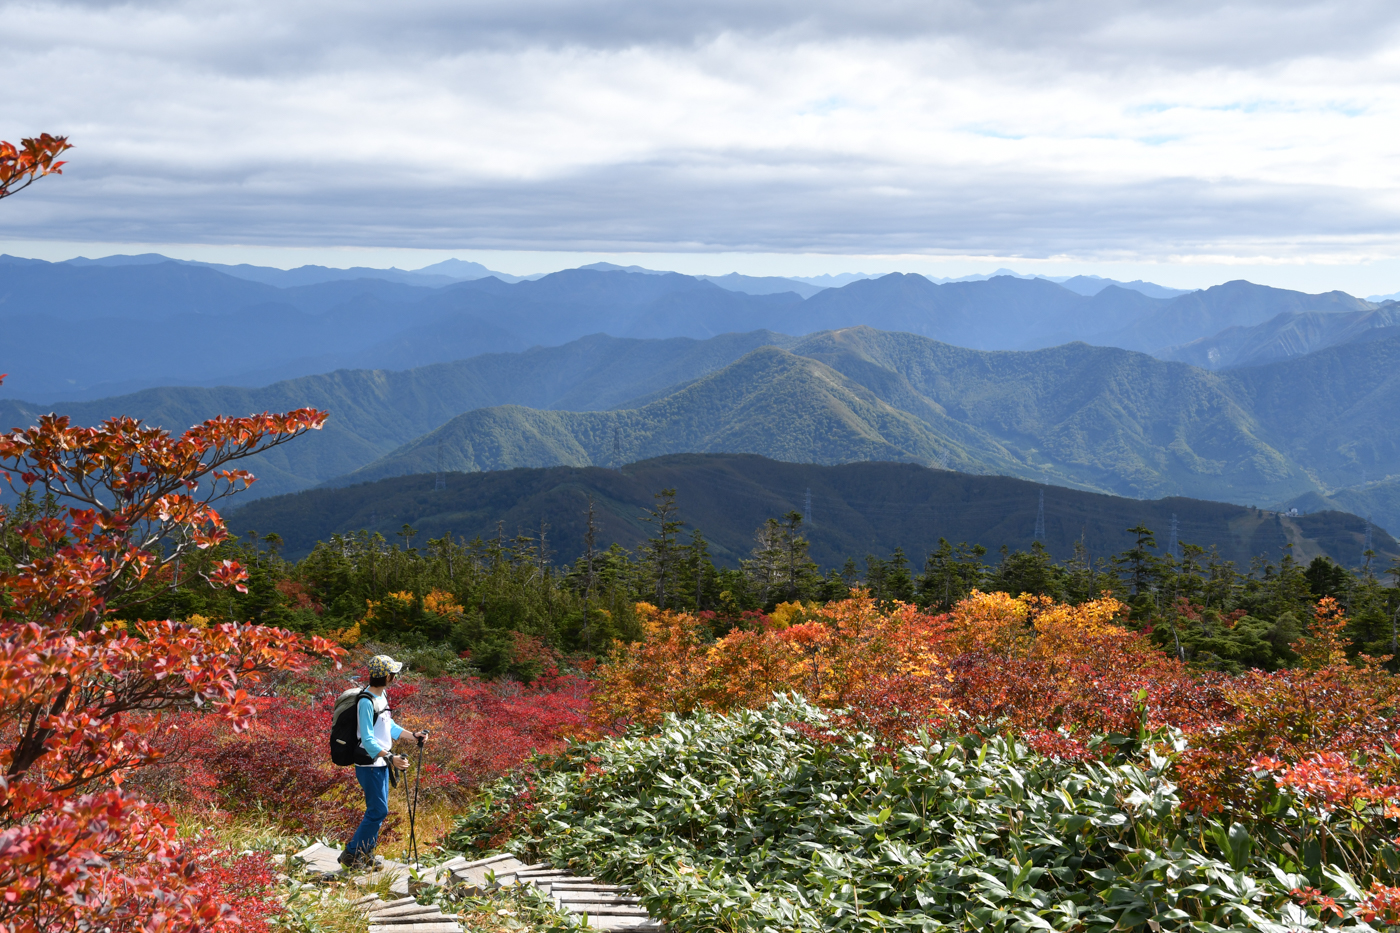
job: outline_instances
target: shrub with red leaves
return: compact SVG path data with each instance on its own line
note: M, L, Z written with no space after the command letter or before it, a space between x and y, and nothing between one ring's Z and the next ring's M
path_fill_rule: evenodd
M267 853L255 852L236 853L228 848L190 846L201 869L195 885L211 900L227 907L240 920L240 933L270 933L274 928L268 923L286 914L286 909L276 892L276 869Z
M140 776L142 788L167 801L212 806L234 815L256 811L291 831L329 838L348 836L362 815L363 803L352 769L334 766L329 760L327 739L334 700L347 684L322 671L284 679L274 694L253 700L259 714L246 731L237 734L212 715L189 711L173 720L160 742L167 758ZM426 800L436 798L462 801L478 785L497 779L535 753L550 753L560 749L566 738L593 734L587 719L593 683L582 676L547 673L529 685L442 677L427 679L408 677L389 688L395 722L411 730L427 729L433 734L423 748L420 790ZM417 764L419 754L405 738L396 746ZM391 816L382 830L386 838L396 837L396 816Z
M254 481L235 462L321 427L326 414L308 409L277 415L211 419L176 436L129 418L113 418L97 428L73 427L65 416L47 415L35 427L0 432L0 481L23 493L18 504L0 506L0 770L0 928L7 932L93 930L163 933L221 929L237 919L230 910L204 895L167 811L123 789L124 781L159 759L160 712L202 705L230 731L243 728L255 711L247 690L271 672L305 668L312 653L339 657L341 649L327 641L263 627L228 624L201 626L140 618L149 585L173 586L193 576L217 587L243 588L248 575L236 562L207 556L229 536L214 503Z

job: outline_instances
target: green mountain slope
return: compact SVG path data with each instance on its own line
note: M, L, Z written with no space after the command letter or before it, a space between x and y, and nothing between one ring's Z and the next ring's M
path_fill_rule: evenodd
M763 348L721 370L641 399L636 408L589 414L496 409L468 413L340 481L349 482L435 470L441 455L444 469L475 470L560 464L607 465L683 451L751 452L794 462L835 463L874 459L906 460L982 473L999 473L1089 490L1140 497L1186 495L1247 504L1271 504L1354 484L1364 469L1374 478L1400 473L1400 425L1389 415L1400 406L1400 340L1361 342L1264 367L1216 373L1130 351L1073 344L1034 352L970 351L914 335L859 328L815 334L792 344L790 352ZM1400 528L1400 511L1382 507L1374 515L1384 527Z
M1080 540L1096 558L1119 552L1132 544L1126 529L1140 523L1156 530L1163 547L1174 515L1181 541L1219 547L1221 555L1244 566L1258 554L1276 561L1291 542L1295 558L1306 561L1322 552L1351 567L1360 563L1365 524L1354 516L1329 511L1296 518L1221 503L1179 498L1143 501L1043 486L1017 479L933 470L911 464L869 462L832 466L780 462L754 456L726 454L685 454L632 463L619 470L567 467L445 474L439 490L436 475L411 475L254 501L229 516L234 532L279 533L290 556L302 556L319 540L369 527L390 537L407 522L425 536L495 537L498 521L505 535L536 534L544 521L548 546L560 562L570 562L582 551L588 497L595 499L600 542L635 546L651 532L641 518L658 490L675 487L683 521L704 533L717 560L732 566L752 549L754 530L767 519L794 510L805 513L813 557L826 567L903 547L915 565L943 538L985 545L993 554L1003 545L1022 550L1031 545L1040 493L1045 493L1046 546L1059 560L1069 558ZM1400 554L1400 546L1383 531L1373 529L1373 545L1385 561Z
M876 391L891 404L909 411L933 410L992 439L1015 460L1009 473L1118 494L1144 496L1183 495L1237 500L1240 495L1270 502L1313 486L1302 469L1265 440L1251 413L1235 401L1218 375L1130 351L1076 344L1029 352L968 351L911 335L854 328L805 338L792 351L818 359Z
M1273 445L1304 466L1314 480L1313 489L1322 492L1356 486L1366 481L1400 477L1400 373L1400 337L1385 340L1359 341L1268 366L1245 368L1222 373L1234 396L1251 408ZM1400 527L1400 512L1378 511L1376 519L1390 528Z
M544 412L513 406L472 411L336 482L349 483L435 470L493 470L524 466L614 464L679 452L744 452L799 462L836 463L859 460L941 461L999 460L992 451L979 451L976 457L938 437L922 419L888 405L868 389L815 360L770 347L755 350L738 361L642 407L608 412Z
M186 387L154 389L90 402L66 402L48 408L0 398L0 429L32 424L39 415L55 409L80 424L96 424L109 417L127 415L177 431L216 415L238 415L311 406L331 412L325 429L249 461L249 468L260 478L252 493L265 496L306 488L357 469L465 411L503 404L582 410L602 409L720 368L759 346L791 344L795 339L764 331L727 335L703 341L686 338L647 341L594 335L557 347L539 348L516 354L492 354L404 371L344 370L279 382L259 389Z
M1348 312L1299 312L1282 314L1254 327L1231 327L1215 335L1155 353L1160 358L1186 362L1209 369L1225 369L1246 366L1254 366L1297 357L1329 347L1361 340L1385 339L1400 334L1400 303L1392 302L1377 309Z

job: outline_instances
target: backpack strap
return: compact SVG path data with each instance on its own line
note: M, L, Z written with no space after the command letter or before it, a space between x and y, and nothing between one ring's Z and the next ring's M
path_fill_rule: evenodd
M371 700L372 714L372 726L376 723L382 712L374 705L375 696L369 692L369 688L362 688L356 699L356 710L357 712L360 700L367 698Z

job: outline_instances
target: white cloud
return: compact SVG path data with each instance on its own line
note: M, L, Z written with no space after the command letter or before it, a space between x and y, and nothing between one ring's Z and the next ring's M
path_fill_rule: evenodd
M1382 3L726 3L277 3L1 3L0 55L45 91L8 101L5 138L46 130L73 135L71 171L3 205L0 238L485 249L792 251L1154 261L1356 261L1400 255L1400 138L1393 133L1400 97L1399 11Z

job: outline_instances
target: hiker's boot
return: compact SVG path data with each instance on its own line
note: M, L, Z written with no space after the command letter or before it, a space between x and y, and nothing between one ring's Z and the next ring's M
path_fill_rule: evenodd
M356 853L345 850L338 856L337 861L348 870L378 870L383 867L384 861L382 857L361 851Z

